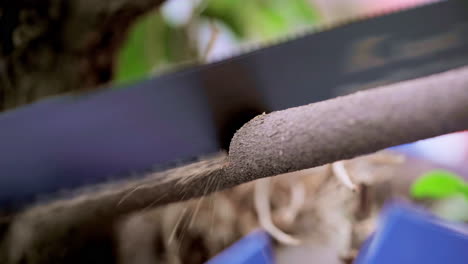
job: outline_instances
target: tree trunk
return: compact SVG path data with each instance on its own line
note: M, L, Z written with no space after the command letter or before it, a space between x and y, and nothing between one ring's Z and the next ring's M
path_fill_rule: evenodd
M7 0L0 4L0 28L1 32L0 53L0 111L12 108L29 103L41 98L69 92L91 89L111 81L116 53L123 42L130 25L140 15L158 6L163 0L102 0L98 1L90 0Z

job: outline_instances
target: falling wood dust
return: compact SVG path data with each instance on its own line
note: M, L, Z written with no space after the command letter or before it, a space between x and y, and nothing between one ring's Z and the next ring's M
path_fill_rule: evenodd
M260 228L267 230L273 237L277 263L307 263L311 258L317 263L350 263L363 241L375 227L377 215L384 201L396 197L406 197L410 182L424 171L433 168L431 164L407 159L390 152L379 152L374 154L302 171L266 178L197 198L153 208L148 205L149 191L165 192L171 194L172 189L164 187L145 190L128 189L132 197L113 194L116 190L105 193L93 193L99 204L87 202L81 207L81 199L58 202L33 208L13 219L6 235L0 235L0 263L25 263L39 264L46 263L131 263L144 264L148 263L189 264L203 263L251 231ZM218 177L210 177L200 185L194 185L195 181L189 181L191 188L216 188L220 183ZM142 210L109 214L108 210L115 211L144 199L145 205ZM223 164L224 156L212 161L203 161L194 167L199 169L201 163L212 169L211 163ZM180 175L177 168L166 175ZM349 182L343 181L343 176L343 172L349 176ZM177 182L185 177L168 177ZM187 195L183 191L179 196ZM87 214L96 214L93 218Z
M331 165L327 165L271 178L261 179L203 197L129 215L120 221L116 229L118 262L123 264L132 263L167 263L171 264L184 263L192 264L204 262L253 230L262 227L271 232L275 242L278 263L307 263L312 257L318 263L346 263L359 247L363 241L375 228L377 215L384 201L396 197L405 197L411 181L419 172L409 169L408 162L401 156L387 152L380 152L346 161L342 165L357 188L357 192L352 190L336 177Z

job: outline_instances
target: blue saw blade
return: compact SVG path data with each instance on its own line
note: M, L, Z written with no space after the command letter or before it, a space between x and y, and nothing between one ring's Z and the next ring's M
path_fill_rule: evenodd
M359 20L327 30L317 31L287 41L214 63L192 67L118 89L105 89L84 95L57 97L0 114L0 207L13 208L56 192L127 177L151 170L166 168L175 162L211 154L227 147L231 135L248 119L264 111L273 111L314 102L354 91L443 71L467 64L468 60L468 9L465 1L453 1L441 2L382 16Z

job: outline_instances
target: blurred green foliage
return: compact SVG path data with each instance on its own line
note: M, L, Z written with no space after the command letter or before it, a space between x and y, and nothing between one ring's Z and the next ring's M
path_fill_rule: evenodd
M434 170L424 174L414 182L411 188L411 195L415 198L429 198L436 199L445 198L456 195L464 195L468 200L468 184L459 176L455 174L448 171L442 170Z
M175 28L170 27L163 19L159 12L151 12L138 20L129 34L126 42L118 55L118 59L116 73L116 81L120 83L141 79L146 77L159 69L163 69L165 66L183 61L194 57L188 47L188 38L183 32Z
M198 6L187 24L179 27L173 26L165 20L159 9L150 12L137 21L131 30L127 40L118 56L115 81L119 83L138 80L160 71L185 63L195 62L199 60L201 55L197 53L196 44L193 37L193 25L203 19L219 22L226 26L235 36L236 40L240 43L251 41L266 41L289 33L300 27L309 27L315 24L319 19L318 13L308 0L251 0L247 1L233 0L204 0ZM174 0L178 1L190 1L188 0Z
M278 37L300 26L311 25L317 22L319 17L318 12L311 6L310 1L304 0L291 0L287 1L281 0L259 0L247 1L225 0L210 0L201 15L222 21L227 25L241 38L256 39L265 39Z
M432 211L439 216L448 220L464 222L468 222L468 184L459 176L451 172L443 170L434 170L426 173L419 178L412 184L410 192L413 198L427 198L432 199L434 203L431 208Z

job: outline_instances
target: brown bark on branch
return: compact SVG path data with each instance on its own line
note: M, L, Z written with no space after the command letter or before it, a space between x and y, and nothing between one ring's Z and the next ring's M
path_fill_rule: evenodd
M313 167L373 152L388 147L456 131L468 129L468 66L418 79L403 82L334 99L259 116L249 122L237 132L231 142L229 156L222 155L193 164L163 172L155 173L136 180L105 185L97 191L86 192L74 198L34 207L17 216L10 229L8 238L0 249L0 260L4 263L18 263L24 259L28 263L72 263L69 257L80 253L80 249L99 227L106 226L111 230L113 220L117 217L136 210L188 199L257 179ZM63 241L73 241L74 244L68 244L64 252Z
M26 0L8 1L0 3L0 28L1 32L0 51L0 111L32 102L43 97L93 88L111 81L116 51L121 45L132 22L140 15L159 5L164 0L44 0L40 1Z
M246 124L235 134L231 142L229 154L230 165L229 170L243 178L240 182L308 168L373 152L388 147L411 142L452 132L468 129L468 67L461 68L372 90L358 92L354 94L316 103L259 116Z

